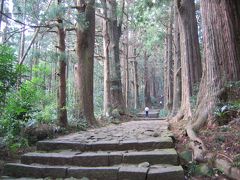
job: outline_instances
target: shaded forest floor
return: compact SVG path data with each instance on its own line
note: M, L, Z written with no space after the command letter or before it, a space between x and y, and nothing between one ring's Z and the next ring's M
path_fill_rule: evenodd
M218 158L223 159L230 163L234 166L234 158L240 154L240 117L231 120L228 124L221 126L217 125L208 127L204 127L199 133L199 136L203 141L207 149L207 154L209 154L214 158ZM189 179L200 180L200 179L211 180L209 179L221 180L226 179L226 180L230 179L220 171L215 168L210 162L207 163L208 169L202 170L203 165L192 162L192 158L190 154L192 153L188 145L189 143L189 139L185 131L185 129L187 122L183 120L178 122L171 123L171 129L175 135L176 141L176 146L178 153L182 154L183 158L181 158L181 164L185 167L186 173ZM237 166L239 167L239 163Z

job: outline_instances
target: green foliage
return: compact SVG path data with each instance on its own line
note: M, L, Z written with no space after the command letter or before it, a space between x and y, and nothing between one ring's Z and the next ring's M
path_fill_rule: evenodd
M47 19L51 20L54 19L62 19L64 17L66 10L66 6L65 8L63 4L58 5L60 4L53 4L55 5L51 5L51 6L47 14L46 13Z
M168 113L168 111L164 109L161 109L159 113L159 117L163 118L167 117Z
M240 154L237 154L233 160L233 162L232 166L235 167L240 168Z
M162 46L165 35L166 29L166 25L161 23L163 19L166 20L170 17L168 17L169 11L169 6L165 6L170 2L165 1L161 1L161 2L155 4L150 0L138 0L140 1L136 1L133 7L130 7L130 11L133 15L132 14L133 21L132 26L137 29L141 30L141 36L139 36L139 37L144 44L144 48L149 51L151 52L154 47Z
M77 128L77 130L83 130L83 131L87 130L88 124L86 119L84 118L77 118L77 119L72 117L71 115L68 119L69 128L70 127Z
M15 62L14 63L15 57L13 51L13 49L5 45L0 45L0 111L3 106L4 106L5 102L6 93L10 90L10 88L14 86L17 80L17 71L16 67Z
M215 138L215 142L220 143L224 143L225 141L225 137L223 136L218 136Z
M193 176L205 176L210 177L214 175L217 170L218 169L214 169L207 166L209 165L203 164L198 164L194 161L189 163L188 163L185 168L186 169L186 173L188 177Z
M17 90L13 89L7 94L5 107L3 109L3 114L0 118L0 131L5 137L6 143L11 150L12 146L14 149L23 145L27 145L26 140L23 134L23 129L31 122L35 122L52 123L56 118L56 104L54 98L51 94L46 94L45 90L45 86L43 76L50 72L49 68L45 65L41 64L38 66L33 68L33 72L39 77L34 77L30 80L27 80L21 84L21 85Z
M220 109L216 109L214 112L214 114L216 117L223 118L227 115L227 111L221 111Z
M221 132L228 132L230 129L230 127L226 126L222 126L221 128Z

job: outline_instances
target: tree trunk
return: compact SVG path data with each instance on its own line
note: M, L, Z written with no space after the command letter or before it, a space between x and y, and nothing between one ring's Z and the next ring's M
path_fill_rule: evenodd
M233 81L238 81L240 78L240 61L238 45L239 41L239 21L238 21L240 17L239 12L239 6L240 4L238 0L229 1L225 0L220 0L218 1L201 1L201 10L203 26L203 36L204 48L203 55L204 59L203 76L201 81L199 94L198 97L198 105L194 115L187 129L187 132L191 139L191 140L195 142L197 138L195 132L199 130L204 124L208 120L212 120L213 112L216 107L217 103L222 98L225 93L225 83ZM203 159L203 152L198 150L194 157L196 159ZM200 141L202 146L203 146L202 142Z
M196 114L198 118L196 122L192 127L196 130L201 127L209 115L210 116L212 114L217 102L221 96L221 94L224 90L226 82L232 81L236 81L240 80L240 50L237 48L239 44L239 22L236 20L240 18L239 11L240 9L236 9L238 8L240 3L236 0L231 2L224 0L220 0L219 3L213 2L212 1L208 2L201 2L201 10L203 22L204 53L204 60L205 64L204 69L205 77L205 81L202 80L200 87L200 91L198 99L198 109L196 110ZM204 112L206 113L204 116Z
M4 8L4 0L1 0L1 12L3 12ZM0 13L0 28L1 30L2 17L2 13Z
M167 33L168 38L167 51L168 51L167 58L168 67L167 72L167 85L168 91L167 89L168 94L167 99L167 107L169 112L171 112L173 104L173 34L172 36L173 28L173 7L171 6L170 14L170 18L168 30L168 35Z
M126 56L125 57L125 73L126 71L125 76L125 104L126 108L128 108L129 92L129 71L128 56L128 47L129 49L128 35L129 31L128 33L128 21L126 23L126 40L125 44L126 42L125 47L126 45L125 50L126 48L125 52ZM125 16L127 16L127 20L128 19L128 15Z
M151 102L150 89L149 75L148 70L149 66L148 61L148 56L146 50L144 53L144 80L145 86L144 93L145 103L145 107L147 107L151 108L152 104Z
M107 7L106 0L101 0L101 2L104 8L104 18L106 19L103 19L103 42L104 60L104 115L108 117L110 114L111 103L110 94L110 77L109 56L109 46L110 42L109 31L109 24L107 14Z
M182 87L182 94L181 109L176 116L177 120L178 120L184 117L186 119L191 118L192 116L190 100L190 97L192 93L192 89L194 80L193 75L193 58L197 58L197 54L199 54L199 45L197 41L196 43L197 30L194 25L195 17L196 19L195 14L194 1L192 0L178 0L174 2L177 7L180 18L180 22L179 26L180 30L180 45L181 57Z
M83 105L82 109L84 117L88 122L91 125L96 125L97 123L94 116L93 95L93 76L94 58L94 54L95 32L95 8L94 10L95 1L93 0L86 1L82 0L78 0L77 2L79 15L80 15L84 14L85 16L86 23L84 23L78 22L76 31L77 35L77 45L78 67L78 73L80 82L79 83L80 101L80 105Z
M175 116L177 113L180 107L181 103L181 93L182 95L181 86L181 62L180 45L180 41L179 22L179 16L176 4L175 2L174 7L174 28L173 32L174 38L174 60L174 67L173 76L174 80L173 87L173 101L172 116Z
M66 127L67 125L67 117L66 98L66 59L66 55L65 51L66 47L65 42L66 32L65 32L62 19L58 19L58 27L57 25L58 31L58 36L59 60L59 79L60 77L59 86L59 92L58 111L58 115L59 123L62 127ZM58 4L60 5L61 4L61 0L58 0Z
M109 26L110 44L109 48L110 62L110 86L111 100L111 104L113 109L117 109L118 111L123 113L125 110L124 102L123 97L122 91L121 72L120 65L119 48L119 44L121 33L121 27L122 23L120 20L118 24L117 17L117 4L116 0L111 0L106 4L108 4L109 14Z
M134 107L136 110L139 106L139 93L138 86L139 88L138 83L138 71L136 57L136 49L132 50L134 51L133 55L134 57L133 66L134 78L133 76L134 91Z
M163 85L164 89L164 109L167 110L168 108L167 109L168 97L168 68L169 70L168 65L167 59L168 55L168 37L166 34L165 39L165 44L164 53L165 51L164 56L164 87Z

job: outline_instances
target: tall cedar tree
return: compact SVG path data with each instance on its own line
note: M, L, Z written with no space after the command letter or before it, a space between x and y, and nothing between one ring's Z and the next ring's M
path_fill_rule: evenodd
M109 54L109 47L110 43L109 30L109 26L108 17L107 13L108 13L106 0L101 0L101 1L103 8L103 12L104 16L103 21L103 42L104 60L104 100L103 105L104 111L104 115L108 117L110 115L110 111L111 105L110 107L111 102L110 89L110 70L109 59L110 61Z
M83 114L87 121L91 125L96 125L97 123L94 116L93 95L93 76L94 58L94 54L95 32L95 0L83 1L85 0L77 0L77 7L79 18L83 15L85 16L85 23L80 19L78 19L76 31L77 37L77 43L76 47L78 62L78 68L77 66L79 81L79 89L80 107Z
M181 71L182 93L182 98L180 111L178 113L175 117L178 120L183 118L188 119L192 117L190 99L191 93L192 95L193 82L195 82L194 74L195 70L200 72L195 74L201 74L201 65L196 65L195 61L200 64L200 54L198 38L196 19L195 13L195 9L194 0L177 0L175 5L178 11L180 19L179 18L180 38L180 43L181 65ZM200 80L198 79L196 82Z
M109 47L110 67L110 85L111 103L112 109L116 109L120 112L124 112L125 111L125 107L124 102L122 90L121 74L120 63L120 56L119 45L121 34L123 14L124 4L124 0L123 0L122 11L122 12L120 17L118 21L117 14L117 4L116 0L111 0L107 1L107 8L109 9L108 13L109 13L108 19L109 17L109 31L110 43Z
M175 116L177 113L181 105L181 83L181 62L180 45L180 41L179 22L179 15L176 4L177 4L175 1L174 6L174 24L173 35L174 37L173 41L174 47L173 45L174 52L173 50L174 59L173 78L174 79L173 86L173 105L172 112L171 116ZM176 1L178 0L174 0Z
M61 126L66 127L67 125L67 118L66 99L66 66L66 58L65 51L66 47L65 42L66 33L64 29L63 22L64 21L60 18L57 19L58 25L57 24L58 34L58 41L59 57L58 62L59 60L59 79L60 77L59 86L59 91L58 110L58 116L59 122ZM61 3L61 0L58 0L58 5L62 4Z
M203 55L203 76L201 81L199 94L198 97L198 104L197 109L187 129L187 131L193 141L197 140L195 132L201 128L207 120L211 120L211 117L216 106L220 99L222 99L226 91L225 85L227 82L236 81L240 80L240 62L239 35L240 25L239 27L240 9L240 2L237 0L220 0L216 1L201 1L201 10L203 26L203 42L204 46ZM195 153L195 159L201 159L203 156L203 152L196 148L199 153Z

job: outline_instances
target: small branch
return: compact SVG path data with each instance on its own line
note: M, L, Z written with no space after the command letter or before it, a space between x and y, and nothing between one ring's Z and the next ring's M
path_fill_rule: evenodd
M33 28L46 27L50 27L50 25L29 25L22 22L18 20L14 19L11 17L7 15L1 11L0 10L0 14L1 14L8 18L8 19L12 20L17 23L23 25Z
M40 28L37 28L37 29L29 45L26 50L26 51L21 59L19 63L21 65L25 59L28 53L28 51L29 51L37 36L40 30Z

